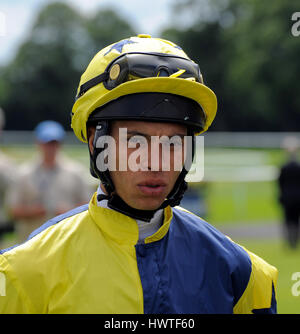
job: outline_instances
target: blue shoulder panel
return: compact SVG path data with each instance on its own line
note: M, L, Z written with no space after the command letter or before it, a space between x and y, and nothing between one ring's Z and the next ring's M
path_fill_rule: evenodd
M53 218L49 220L42 225L31 233L25 242L29 240L43 231L49 227L56 224L65 219L87 210L88 208L88 203L83 205L75 208L71 210ZM8 248L1 250L0 249L0 254L2 254L20 245L19 243Z
M144 313L233 313L233 308L246 289L252 269L250 257L241 247L230 240L224 235L209 224L192 214L173 207L173 218L168 232L164 238L156 242L136 245L137 262L141 278L144 296Z
M27 240L29 240L49 227L56 224L65 219L70 217L87 210L88 208L88 204L84 204L84 205L78 207L53 218L46 222L38 228L32 232L29 236Z

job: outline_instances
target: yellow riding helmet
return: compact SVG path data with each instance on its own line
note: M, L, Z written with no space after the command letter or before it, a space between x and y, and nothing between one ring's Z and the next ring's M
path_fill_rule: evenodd
M180 47L169 41L147 35L138 35L107 46L96 54L81 77L75 102L72 109L72 118L71 125L76 136L83 142L87 142L86 125L89 117L94 110L105 105L110 102L128 94L145 93L167 93L182 96L193 100L199 104L205 116L202 128L197 134L205 132L211 124L216 115L217 107L217 100L213 91L204 84L198 65L192 61ZM155 62L159 57L159 65Z

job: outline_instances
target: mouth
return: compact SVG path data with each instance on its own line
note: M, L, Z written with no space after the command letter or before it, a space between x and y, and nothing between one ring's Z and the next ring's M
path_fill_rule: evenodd
M165 183L161 181L157 181L153 180L154 181L146 181L139 184L138 183L138 187L143 194L153 196L158 196L164 193L165 189L166 189L166 185Z

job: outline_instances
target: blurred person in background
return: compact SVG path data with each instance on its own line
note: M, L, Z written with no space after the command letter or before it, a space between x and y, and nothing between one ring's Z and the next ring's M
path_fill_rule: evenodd
M290 136L285 138L282 145L288 155L288 161L281 167L278 180L280 193L279 198L284 214L284 218L285 236L291 248L296 248L299 240L299 231L300 209L300 164L297 155L300 145L299 141L296 137Z
M39 159L31 162L21 168L19 177L14 181L8 192L6 201L11 215L16 222L16 230L18 242L25 241L29 234L47 220L54 216L61 214L77 206L88 202L91 194L90 190L85 180L82 175L82 171L78 165L62 156L60 152L61 147L65 134L63 127L59 123L52 121L43 121L36 127L35 132L37 146L39 153Z
M5 203L4 205L5 199L5 195L8 188L13 179L16 175L16 171L13 163L10 158L6 156L7 155L0 151L0 244L2 239L5 234L13 231L14 227L13 223L9 217L6 210ZM5 123L5 115L3 109L0 108L0 136L2 135L2 131L4 127Z

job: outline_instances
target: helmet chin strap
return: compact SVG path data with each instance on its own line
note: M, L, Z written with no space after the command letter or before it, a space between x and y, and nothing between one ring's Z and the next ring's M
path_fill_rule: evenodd
M89 148L90 158L90 173L101 181L107 193L106 195L100 193L97 197L97 201L108 200L107 206L112 209L135 219L142 220L148 222L152 219L156 211L164 208L170 205L172 207L179 205L187 188L187 184L185 180L185 177L191 166L183 167L183 168L178 177L172 190L162 204L156 210L144 210L136 209L130 206L116 193L114 185L110 176L109 170L101 171L98 168L96 164L97 156L105 149L97 144L99 139L103 136L109 133L109 121L99 121L96 127L93 143L93 153ZM194 135L192 131L188 129L188 135L193 135L192 146L192 156L191 163L194 156Z
M114 193L110 195L103 195L99 194L97 198L99 202L100 201L106 199L108 200L108 204L107 202L108 207L137 220L142 220L148 222L150 222L153 217L155 213L159 208L155 210L142 210L136 209L130 206L119 196L115 193Z
M180 175L176 182L178 188L174 195L170 197L170 194L164 201L157 209L153 210L144 210L136 209L130 206L118 195L114 192L106 195L100 194L96 197L99 202L102 200L108 200L107 206L112 209L135 219L142 220L148 222L150 222L154 215L157 210L163 209L169 205L172 207L180 204L180 202L187 188L187 184L184 180L183 175Z

